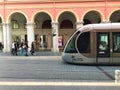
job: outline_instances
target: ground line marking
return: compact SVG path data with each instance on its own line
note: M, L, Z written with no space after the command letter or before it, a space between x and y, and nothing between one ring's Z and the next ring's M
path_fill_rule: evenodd
M110 82L8 82L2 81L4 82L0 82L0 86L4 86L2 85L7 86L32 86L30 85L38 86L36 85L43 86L120 86L120 83Z

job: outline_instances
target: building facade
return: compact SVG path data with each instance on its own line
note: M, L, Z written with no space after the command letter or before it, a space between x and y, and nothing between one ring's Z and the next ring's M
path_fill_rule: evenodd
M3 52L10 52L12 43L14 41L21 42L22 38L23 39L28 42L29 47L31 46L31 42L34 41L36 42L36 48L39 50L50 50L54 52L57 52L62 51L66 43L69 38L76 30L82 26L87 24L98 23L103 23L120 22L120 1L118 0L0 0L0 42L2 42L4 46Z

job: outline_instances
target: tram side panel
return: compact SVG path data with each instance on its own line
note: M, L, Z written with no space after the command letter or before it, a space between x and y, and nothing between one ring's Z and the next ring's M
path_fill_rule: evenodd
M119 63L120 65L120 29L115 30L117 29L111 31L111 44L110 42L111 46L111 50L109 51L111 51L110 56L111 54L111 62L114 63L118 64Z
M95 46L96 48L95 41L96 41L95 36L95 32L91 31L87 31L89 32L85 32L81 34L77 40L77 47L80 54L77 56L75 56L79 59L77 59L78 61L76 62L83 63L92 63L92 64L96 63L96 51L95 53L96 49Z
M69 46L71 45L75 47L75 44L74 44L76 41L77 48L76 46L77 50L74 48L74 52L72 49L72 54L70 51L66 53L64 53L64 57L63 57L66 62L76 63L85 64L116 64L114 63L118 64L119 63L120 65L120 52L116 51L115 52L116 48L114 48L116 44L115 42L119 43L120 41L120 31L118 30L119 31L113 30L92 30L88 32L85 32L77 36L72 40L71 44L67 45L67 46L70 50ZM105 48L101 48L104 50L98 50L102 47L99 47L99 43L100 45L102 41L102 44L105 44L106 41L108 46L109 47L107 51L107 54ZM77 52L78 49L79 52ZM79 38L76 38L77 37ZM67 49L66 50L67 52Z
M95 31L91 31L91 54L93 58L95 63L96 63L97 51L96 52L97 46L96 39L97 41L96 36L96 31L94 30Z
M115 42L113 41L115 41L114 37L115 37L113 33L115 33L115 31L118 35L119 37L120 35L120 31L110 30L91 30L90 33L90 51L86 53L84 53L80 52L80 54L84 56L85 57L83 57L79 55L78 59L79 57L81 60L81 57L85 59L79 63L90 63L105 64L112 64L116 63L116 64L120 63L120 52L115 52L113 51L114 47L113 49L114 46L113 46ZM100 37L102 38L99 38L104 40L101 40L102 41L106 41L108 45L109 49L108 47L107 53L104 49L103 51L98 49L100 48L99 45L100 43L98 41L98 35L102 36ZM119 41L120 43L120 38ZM105 40L104 39L103 38L105 38ZM119 34L118 33L119 31Z
M87 56L87 61L88 59L87 63L94 63L92 64L96 63L96 54L97 56L96 51L96 32L91 30L90 33L90 51L87 53L80 53L83 54L86 58Z

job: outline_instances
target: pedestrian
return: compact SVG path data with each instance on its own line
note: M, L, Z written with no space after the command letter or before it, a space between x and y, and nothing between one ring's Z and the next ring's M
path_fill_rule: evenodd
M0 41L0 49L2 52L3 48L3 45Z
M24 41L23 38L20 44L19 51L20 49L20 55L23 56L23 47Z
M15 52L15 42L13 42L12 45L12 49L11 52L13 56Z
M23 54L26 56L28 56L28 42L24 42L23 47Z
M17 43L18 42L14 42L14 55L17 55L17 49L18 51Z
M34 40L31 44L31 50L30 51L32 56L35 52L35 45Z

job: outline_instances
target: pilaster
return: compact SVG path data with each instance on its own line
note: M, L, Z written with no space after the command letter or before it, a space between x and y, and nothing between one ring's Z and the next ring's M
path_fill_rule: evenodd
M34 23L32 22L28 22L27 25L27 38L29 49L29 51L31 47L31 43L35 40L34 35Z
M10 23L4 23L2 24L3 28L3 43L4 47L3 51L6 52L10 52L11 50L12 38L11 27Z
M84 21L83 23L83 21L80 21L76 22L76 29L78 29L83 26Z
M56 22L52 22L52 40L53 44L52 51L55 52L59 52L58 43L58 23Z

